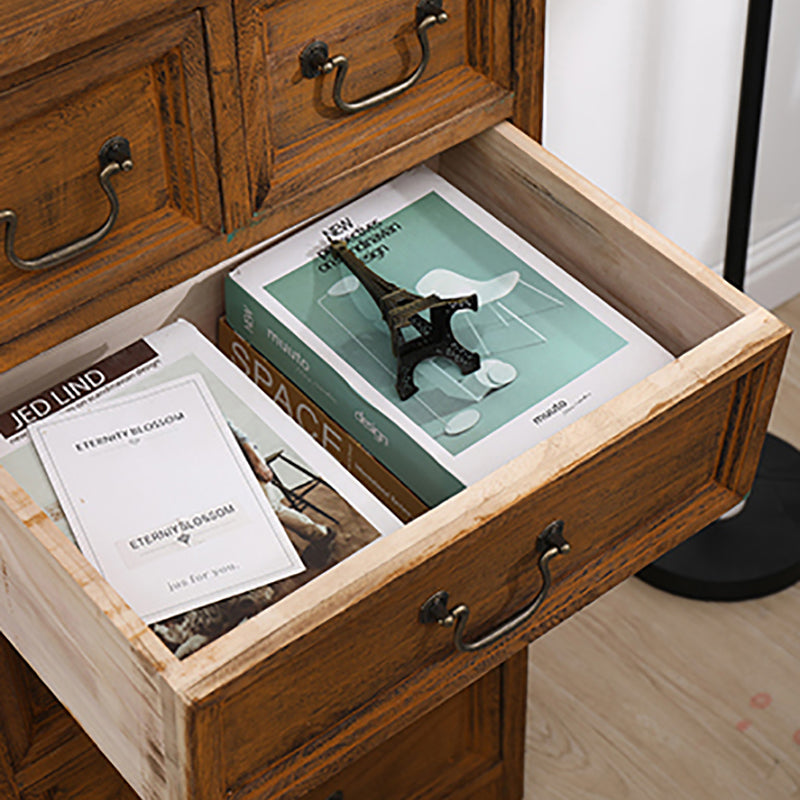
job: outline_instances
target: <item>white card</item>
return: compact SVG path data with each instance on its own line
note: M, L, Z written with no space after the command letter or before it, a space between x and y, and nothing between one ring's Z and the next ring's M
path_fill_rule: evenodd
M145 622L151 623L269 583L302 571L305 567L288 538L227 423L199 374L189 376L91 408L88 412L63 414L30 428L32 438L83 553Z

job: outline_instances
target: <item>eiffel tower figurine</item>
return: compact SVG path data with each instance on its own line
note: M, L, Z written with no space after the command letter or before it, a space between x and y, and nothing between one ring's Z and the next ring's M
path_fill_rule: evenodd
M331 247L369 293L378 306L383 318L390 330L392 351L397 361L396 389L402 401L411 397L418 389L413 380L413 371L418 363L433 356L442 356L453 361L464 376L480 368L480 355L463 347L455 338L451 328L451 317L458 309L478 310L478 299L476 293L456 298L441 298L434 294L424 297L412 293L395 285L376 274L348 248L344 240L331 241ZM403 331L410 325L419 335L407 341ZM430 322L421 316L421 312L430 310Z

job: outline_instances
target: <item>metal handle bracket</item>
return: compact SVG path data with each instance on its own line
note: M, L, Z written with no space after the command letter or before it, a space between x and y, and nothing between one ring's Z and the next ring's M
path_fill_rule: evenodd
M5 253L10 263L19 269L27 271L38 271L57 266L84 252L102 240L110 231L118 218L119 210L119 201L110 181L111 177L121 171L130 171L133 166L129 141L121 136L114 136L103 144L98 154L100 169L98 180L109 201L110 209L107 219L96 231L76 241L34 259L23 259L15 253L15 238L18 221L17 213L11 209L0 210L0 224L6 222L5 243Z
M551 585L549 562L555 556L569 551L569 545L563 536L564 521L558 520L547 526L537 538L536 549L540 554L538 564L542 579L542 585L540 591L530 603L515 615L481 638L468 642L463 638L469 615L469 607L462 603L448 610L449 594L445 591L439 591L427 599L419 610L419 620L424 624L435 624L454 628L454 642L456 649L462 652L471 652L490 646L532 618L546 598Z
M394 98L417 83L426 69L430 59L430 47L428 37L428 29L434 25L446 22L448 18L447 13L442 10L442 0L420 0L416 8L416 31L421 49L421 60L411 74L396 84L374 93L352 101L345 100L343 96L343 86L349 65L348 57L341 55L330 57L328 45L323 41L313 41L304 48L300 55L301 72L305 78L312 79L336 70L333 89L333 99L338 108L345 113L354 113L370 108Z

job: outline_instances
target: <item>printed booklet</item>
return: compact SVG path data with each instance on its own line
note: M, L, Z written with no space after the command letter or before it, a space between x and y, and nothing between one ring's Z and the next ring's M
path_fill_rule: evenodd
M57 415L29 427L29 433L71 528L83 553L146 623L155 622L301 572L305 568L278 519L235 436L199 375L189 375L116 400L98 402L81 411Z
M39 422L52 422L140 394L192 376L204 384L222 414L261 491L302 562L303 571L271 583L268 575L256 588L153 622L152 628L179 658L190 654L370 542L401 527L400 521L308 434L297 425L191 324L180 320L144 338L0 414L0 463L71 540L77 541L32 442L28 428ZM173 522L192 524L196 515L201 523L204 512L176 506ZM114 508L108 508L110 531L117 522ZM157 524L152 530L172 531L170 525ZM125 481L121 476L107 476L107 480ZM231 550L230 562L240 557ZM136 492L135 479L128 488Z
M670 353L562 269L435 173L419 166L240 264L226 280L226 322L427 504L437 504L630 387L672 360ZM438 356L418 363L412 375L418 391L403 401L395 388L397 369L389 330L374 299L330 245L339 240L380 278L419 297L453 298L476 294L478 310L461 309L452 316L452 331L459 344L480 357L480 367L465 376L452 361Z

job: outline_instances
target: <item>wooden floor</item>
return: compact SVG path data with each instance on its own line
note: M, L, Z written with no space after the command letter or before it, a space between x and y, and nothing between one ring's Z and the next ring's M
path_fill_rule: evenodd
M736 603L710 603L673 597L632 578L531 646L525 800L787 800L800 797L800 583L771 597ZM800 448L800 295L774 312L798 331L793 341L769 429Z

